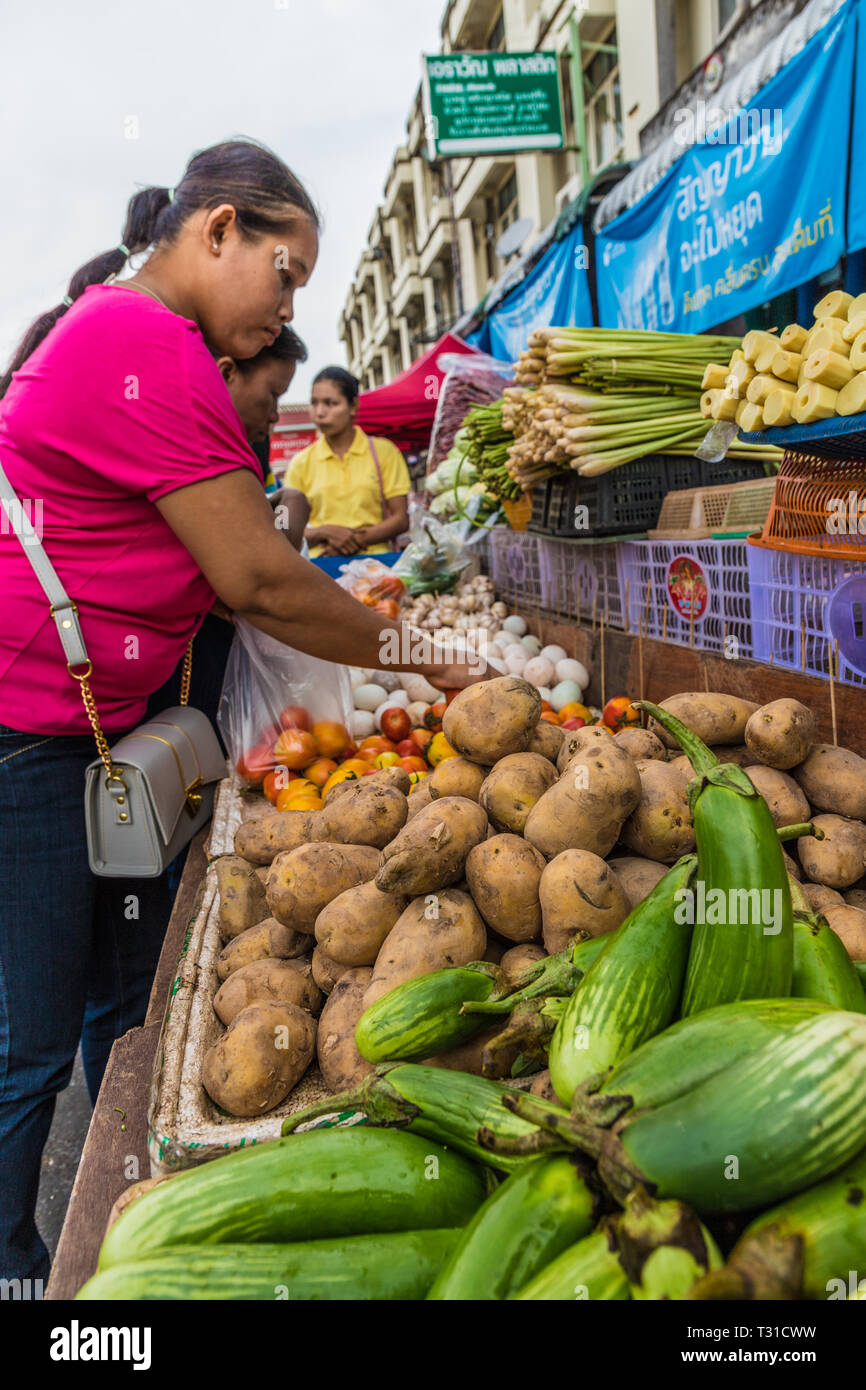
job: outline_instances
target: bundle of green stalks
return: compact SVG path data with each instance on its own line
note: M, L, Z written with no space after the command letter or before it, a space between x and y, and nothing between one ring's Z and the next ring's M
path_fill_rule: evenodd
M506 427L503 420L505 403L502 398L487 405L476 406L467 413L462 427L467 437L466 460L472 465L489 493L503 499L514 500L521 496L522 488L508 473L509 449L513 444L513 430Z

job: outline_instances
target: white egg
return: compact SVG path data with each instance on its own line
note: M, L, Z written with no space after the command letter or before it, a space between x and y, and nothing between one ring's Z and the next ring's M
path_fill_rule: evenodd
M497 657L488 655L487 660L488 668L495 674L505 675L509 674L504 659Z
M567 658L567 652L561 646L555 645L548 645L543 648L539 654L551 662L555 667L557 663Z
M525 667L526 662L525 657L519 658L505 655L504 659L504 663L508 674L522 677Z
M523 646L529 651L531 655L536 656L540 653L541 647L541 643L538 637L533 634L528 634L521 639Z
M566 658L556 664L556 675L557 681L573 680L584 689L588 688L590 681L589 675L583 664L576 660Z
M559 712L566 704L582 701L582 691L577 682L570 680L560 681L553 689L549 700L555 712Z
M407 713L413 728L422 726L424 717L429 707L429 702L425 701L412 701L407 708Z
M508 617L502 622L503 629L520 637L526 634L527 630L527 624L524 618L516 614Z
M373 713L365 710L355 710L350 717L349 724L349 730L353 738L357 740L372 736L376 730L376 722Z
M367 674L363 669L351 667L349 669L350 681L353 691L367 682Z
M506 647L503 652L503 657L509 670L522 671L530 658L528 652L518 643Z
M527 662L523 670L523 678L536 686L549 686L555 675L555 668L551 662L542 657L534 657Z
M550 703L552 693L550 689L542 686L538 688L538 693L542 700Z
M419 702L423 701L428 705L437 702L441 697L441 692L437 691L422 675L415 673L409 673L401 676L401 684L404 691L408 694L410 702Z
M400 676L396 672L384 671L379 670L375 676L375 682L389 693L399 690L401 686Z
M356 688L354 692L354 701L356 709L374 712L385 698L387 694L383 687L377 684L367 683Z

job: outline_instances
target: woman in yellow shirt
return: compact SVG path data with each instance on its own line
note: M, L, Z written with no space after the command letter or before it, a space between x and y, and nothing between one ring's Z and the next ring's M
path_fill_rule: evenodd
M355 424L360 382L344 368L328 366L320 371L314 379L311 398L311 416L322 437L293 458L285 477L285 485L304 494L311 508L306 534L311 556L373 554L394 550L397 536L408 529L409 472L402 454L389 440L369 437Z

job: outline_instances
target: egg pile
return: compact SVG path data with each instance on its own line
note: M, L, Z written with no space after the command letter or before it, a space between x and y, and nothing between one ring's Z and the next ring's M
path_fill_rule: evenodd
M589 673L582 663L569 657L565 649L557 645L542 646L538 636L528 633L525 619L520 614L504 617L500 630L490 636L487 655L500 664L506 673L518 676L535 686L556 713L570 703L583 703L583 693L591 683Z

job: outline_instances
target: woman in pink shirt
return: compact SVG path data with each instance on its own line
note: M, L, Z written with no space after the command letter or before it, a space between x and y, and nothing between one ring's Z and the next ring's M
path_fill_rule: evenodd
M76 603L93 668L91 687L110 743L141 721L149 696L170 676L215 598L272 636L303 651L365 667L376 667L387 622L358 603L287 545L261 487L261 478L215 358L252 358L293 316L293 295L309 280L318 252L318 219L307 193L280 159L254 142L239 139L195 154L176 189L150 188L132 197L121 244L76 271L63 302L32 325L0 385L0 456L12 487L29 511L64 586ZM95 751L78 683L70 677L44 594L14 533L0 526L4 602L0 636L0 1278L44 1278L49 1260L33 1219L41 1156L58 1092L67 1084L80 1039L91 1096L95 1096L113 1038L141 1021L170 905L164 880L97 880L88 871L83 806L84 772ZM467 683L465 667L421 668L440 689ZM104 283L151 244L154 249L142 269L122 284Z

